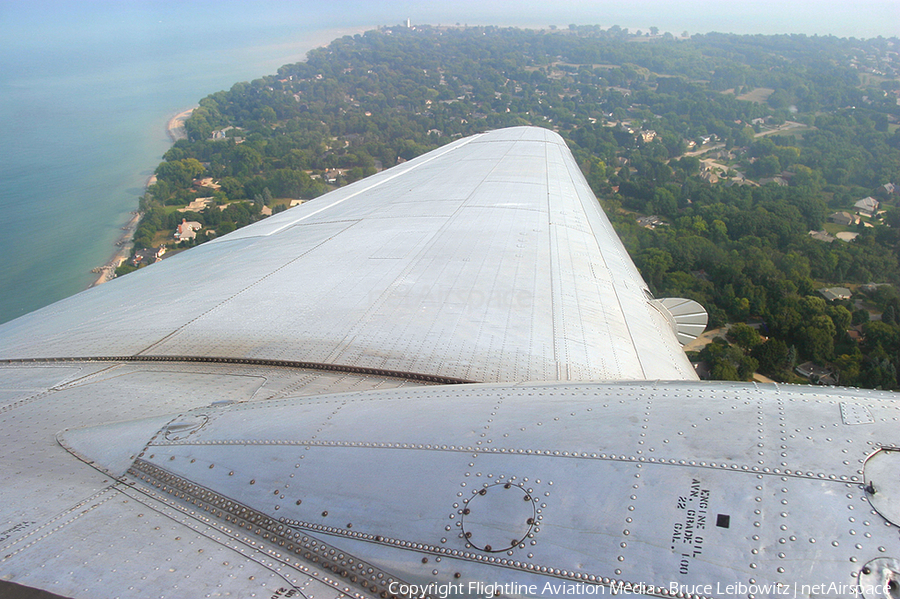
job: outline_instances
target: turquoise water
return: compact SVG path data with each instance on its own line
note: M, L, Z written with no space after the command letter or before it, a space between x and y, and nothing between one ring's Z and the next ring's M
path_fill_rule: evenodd
M897 0L866 0L862 5L839 2L785 3L781 13L773 13L771 3L638 0L632 3L571 1L561 8L550 2L500 2L465 0L454 2L330 2L295 0L242 1L84 0L34 1L0 0L0 130L4 137L0 149L0 323L87 288L96 277L89 270L108 261L147 179L169 145L164 126L171 116L194 105L202 96L275 71L280 65L302 59L307 50L343 34L412 19L413 23L522 25L536 27L552 24L591 23L646 29L653 24L663 31L801 32L863 37L897 35Z

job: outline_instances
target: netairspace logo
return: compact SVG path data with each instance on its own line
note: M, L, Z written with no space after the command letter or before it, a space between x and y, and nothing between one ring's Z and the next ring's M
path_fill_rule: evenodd
M467 597L490 599L500 596L546 596L550 597L573 596L625 595L657 595L662 588L642 583L617 582L608 586L582 583L547 582L542 585L510 582L504 583L488 583L480 581L470 581L457 583L445 583L411 584L392 582L388 588L388 593L408 599ZM836 583L806 584L795 583L791 585L781 583L749 584L743 582L687 585L671 582L666 588L670 596L682 593L692 595L745 598L750 594L757 596L784 597L796 598L813 596L826 597L888 595L888 585L856 585Z

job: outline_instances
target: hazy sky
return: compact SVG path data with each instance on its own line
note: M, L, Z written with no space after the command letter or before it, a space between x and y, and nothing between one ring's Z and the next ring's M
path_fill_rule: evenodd
M8 22L12 13L29 12L36 19L56 18L63 15L76 26L85 5L108 6L111 12L153 15L170 25L182 14L193 13L196 6L208 5L208 19L201 23L191 22L190 27L199 34L216 34L216 12L238 9L246 13L247 21L264 27L275 22L302 24L305 19L315 21L318 14L329 13L330 21L338 14L346 27L398 24L409 17L414 23L519 25L534 27L565 26L571 23L583 24L616 25L634 30L656 26L662 31L700 33L713 31L741 33L797 33L853 37L900 36L900 0L529 0L339 0L329 3L324 0L124 0L0 0L0 22ZM3 35L15 36L16 32L8 30Z

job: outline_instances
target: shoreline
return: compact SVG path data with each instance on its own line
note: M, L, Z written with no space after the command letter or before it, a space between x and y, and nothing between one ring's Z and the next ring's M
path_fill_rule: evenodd
M114 253L110 260L103 265L92 269L92 273L98 274L97 279L88 287L90 288L98 286L115 278L115 270L129 258L133 245L132 241L142 215L141 211L134 211L128 222L122 227L123 232L115 243L118 249ZM180 139L186 139L187 135L184 124L196 107L177 113L167 121L166 132L173 144ZM145 190L156 181L156 175L152 174L147 180L144 187Z
M91 272L99 274L98 278L91 284L89 288L95 287L112 279L115 278L115 270L123 263L127 260L131 253L133 236L139 224L142 213L138 211L134 211L131 218L126 225L122 227L123 231L116 243L119 249L114 254L110 261L102 266L94 268Z
M123 232L115 243L118 249L114 252L110 260L103 265L93 268L90 272L98 274L97 279L88 288L92 288L114 279L116 269L130 257L133 246L133 238L143 213L136 209L129 220L122 228ZM187 134L184 123L199 106L195 106L176 114L169 119L166 125L166 133L173 145L181 139L187 139ZM325 47L333 41L347 35L361 34L373 28L372 26L358 28L337 28L319 32L310 49ZM145 190L156 181L156 175L152 174L147 180L144 187ZM307 60L304 53L303 61Z

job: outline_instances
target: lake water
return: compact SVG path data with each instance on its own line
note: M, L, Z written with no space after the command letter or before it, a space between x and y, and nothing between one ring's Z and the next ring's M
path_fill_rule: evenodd
M643 0L627 3L573 1L561 9L548 2L399 2L244 1L82 0L36 1L0 0L0 22L4 31L0 46L0 130L5 138L0 146L0 323L87 288L96 277L90 270L107 262L147 180L170 144L164 126L171 116L194 105L202 96L272 72L285 63L300 61L308 50L344 34L412 19L413 23L522 25L535 27L552 24L591 23L646 29L653 24L663 31L702 31L834 33L845 36L897 35L897 1L868 0L868 5L816 2L816 10L803 11L802 3L791 4L796 14L773 20L770 3L706 3L708 10L697 10L699 0L668 2Z
M0 19L5 31L0 53L0 126L5 138L0 147L0 323L84 289L97 278L89 270L107 262L146 182L170 143L164 127L171 116L192 106L204 95L275 71L280 65L301 60L307 51L342 34L374 23L350 22L294 2L295 12L249 12L237 3L111 2L1 3Z

